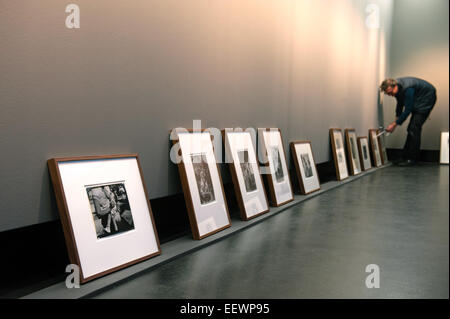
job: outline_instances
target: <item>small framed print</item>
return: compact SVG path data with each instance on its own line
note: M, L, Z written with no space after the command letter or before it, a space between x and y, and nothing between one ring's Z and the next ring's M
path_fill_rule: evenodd
M222 131L225 148L226 161L229 167L240 212L241 218L247 220L256 217L269 211L269 206L260 172L255 150L250 132L240 131L226 130Z
M336 170L337 180L343 180L349 177L348 172L345 153L343 138L342 134L342 130L337 128L332 128L329 130L332 149L333 156Z
M354 129L346 129L345 131L345 135L347 147L348 160L350 164L350 171L352 175L357 175L361 173L361 165L358 150L356 133Z
M385 141L386 135L384 134L379 134L382 132L379 128L377 131L378 139L378 143L380 150L380 155L382 164L384 165L388 163L387 151L386 150Z
M211 235L231 226L229 214L219 169L214 153L211 134L205 130L196 130L174 129L172 132L172 140L174 145L178 144L180 159L178 166L181 182L189 217L193 238L199 240Z
M161 253L159 241L138 157L135 153L128 155L98 156L63 158L55 158L48 160L48 165L71 263L75 264L80 266L80 282L83 283L96 278L157 255Z
M311 193L315 191L320 190L320 183L319 178L316 167L310 141L294 141L290 143L291 153L293 157L295 165L297 175L299 182L301 193L305 195Z
M364 137L358 137L358 148L360 160L362 168L363 171L367 170L372 169L369 149L367 136L362 136Z
M382 161L380 151L380 149L377 136L377 130L375 129L370 129L369 132L369 138L371 149L372 154L373 166L376 167L382 166Z
M441 132L440 145L440 164L449 164L449 132Z
M260 150L260 155L264 166L262 167L265 171L270 193L270 197L271 205L277 207L286 204L294 199L290 177L286 162L286 158L281 135L281 131L277 128L258 128L258 139Z

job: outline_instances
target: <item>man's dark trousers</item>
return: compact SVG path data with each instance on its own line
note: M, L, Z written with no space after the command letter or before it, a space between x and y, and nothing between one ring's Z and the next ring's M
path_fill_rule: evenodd
M422 127L431 112L421 113L412 112L410 122L407 129L407 137L406 142L404 146L404 157L408 160L415 161L413 162L418 162L420 158L420 147L421 141Z

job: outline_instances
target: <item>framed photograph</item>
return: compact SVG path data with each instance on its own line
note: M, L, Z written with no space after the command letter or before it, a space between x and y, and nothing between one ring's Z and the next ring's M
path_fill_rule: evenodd
M345 135L347 147L347 150L348 160L350 164L350 171L352 175L356 175L360 174L362 170L361 168L361 164L359 156L357 142L357 138L356 133L354 129L345 129Z
M55 158L48 160L48 166L55 194L70 259L70 262L80 266L80 282L83 283L96 278L157 255L161 253L159 241L138 157L136 154L125 155Z
M224 130L222 133L225 147L226 161L229 167L240 212L241 218L247 220L256 217L269 211L269 207L261 175L251 134L248 132L237 132Z
M370 156L369 146L367 136L363 136L365 137L358 137L358 148L359 154L362 170L368 170L372 168Z
M218 164L216 162L210 132L203 130L199 131L187 130L175 130L173 144L178 144L181 160L178 164L178 168L193 236L194 239L198 240L211 235L231 226L229 214Z
M330 137L332 149L333 157L335 165L337 178L338 181L348 178L348 172L345 153L343 138L342 134L342 130L337 128L331 128L329 132L330 132Z
M440 164L449 164L449 132L441 132L440 145Z
M380 151L380 149L377 136L377 130L375 129L370 129L369 132L369 139L371 146L372 158L374 167L378 167L383 165L382 162Z
M388 163L387 151L386 150L385 141L386 135L384 134L378 136L378 142L380 149L380 155L383 166L384 165ZM377 135L381 133L382 132L379 128L377 131Z
M311 193L320 189L320 181L318 175L310 141L294 141L290 143L291 154L293 158L300 187L301 193L303 194L307 194Z
M277 207L286 204L294 199L290 177L288 169L281 135L281 131L277 128L258 128L258 137L261 159L264 164L263 168L269 187L271 205Z

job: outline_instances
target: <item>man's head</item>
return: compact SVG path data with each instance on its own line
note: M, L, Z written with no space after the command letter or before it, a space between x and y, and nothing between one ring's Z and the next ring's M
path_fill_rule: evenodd
M398 92L398 85L396 80L392 78L387 78L389 79L385 79L380 86L381 91L390 96L395 96Z

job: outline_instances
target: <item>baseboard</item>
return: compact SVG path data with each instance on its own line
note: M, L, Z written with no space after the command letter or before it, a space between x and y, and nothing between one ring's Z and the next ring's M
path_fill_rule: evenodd
M420 153L420 161L423 162L428 162L439 163L440 157L440 151L438 150L421 150ZM386 149L389 160L390 159L394 161L397 160L401 159L403 155L403 149L389 148Z

